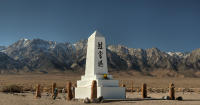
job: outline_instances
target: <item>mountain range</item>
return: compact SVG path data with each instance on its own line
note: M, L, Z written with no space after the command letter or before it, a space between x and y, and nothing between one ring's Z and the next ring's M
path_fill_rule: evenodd
M58 43L54 41L48 41L40 39L31 39L33 40L25 39L20 39L20 40L6 47L4 46L0 46L0 73L19 72L39 72L46 73L54 71L61 71L74 70L72 71L80 70L84 70L86 58L87 40L81 40L73 44L69 43ZM187 53L177 52L166 52L162 51L157 48L139 49L133 48L129 48L125 46L121 45L107 45L107 54L108 66L109 70L114 71L129 70L133 70L141 72L149 72L156 71L169 70L175 72L184 72L188 71L199 72L200 70L200 48Z

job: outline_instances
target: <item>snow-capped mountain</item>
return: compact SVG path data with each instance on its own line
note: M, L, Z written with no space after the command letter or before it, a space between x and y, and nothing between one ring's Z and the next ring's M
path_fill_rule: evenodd
M65 69L69 69L73 59L73 53L75 50L75 49L72 44L66 43L58 43L51 41L47 41L39 39L35 39L31 40L27 39L22 39L11 45L6 48L5 53L9 56L16 60L18 60L24 63L27 67L27 68L34 69L56 69L54 68L63 70Z
M7 48L5 46L0 46L0 52L2 52Z
M49 72L52 70L59 70L63 71L68 70L84 70L86 57L87 40L81 40L73 44L69 43L60 43L52 41L48 41L40 39L35 39L31 40L27 39L21 39L13 44L7 47L3 47L1 51L3 52L0 58L0 70L5 69L12 69L34 71L38 71ZM125 46L119 45L109 45L107 48L107 55L108 65L109 69L116 70L132 70L145 71L143 70L150 71L160 69L164 69L178 71L189 70L187 69L194 70L200 70L200 49L195 50L190 53L174 52L163 52L156 48L142 49L129 48ZM6 67L1 66L2 63Z
M176 52L168 52L166 53L170 55L170 56L182 58L186 58L190 55L188 53Z

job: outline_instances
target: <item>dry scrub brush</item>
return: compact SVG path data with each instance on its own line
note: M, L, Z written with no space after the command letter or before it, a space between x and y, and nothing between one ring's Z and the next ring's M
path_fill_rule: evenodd
M1 92L12 93L19 93L23 92L23 86L18 86L13 84L13 85L4 86L1 90Z

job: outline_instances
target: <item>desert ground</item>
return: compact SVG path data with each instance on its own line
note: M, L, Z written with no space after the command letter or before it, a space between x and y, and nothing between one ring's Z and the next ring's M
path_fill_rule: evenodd
M55 100L51 99L51 96L48 96L43 93L41 98L37 99L35 98L33 93L20 93L12 94L0 93L0 101L1 105L82 105L86 104L81 101L67 101L64 99L62 94L59 94L58 98ZM119 100L104 102L105 103L100 103L102 105L122 105L120 104L129 105L199 105L200 101L200 94L196 93L183 93L185 94L178 92L180 93L176 93L176 95L181 96L182 96L184 100L183 101L171 100L137 100L137 98L140 98L140 93L127 93L127 98L132 99L134 100L120 101ZM166 93L150 93L147 95L153 97L151 98L155 98L159 99L163 96L169 95ZM92 104L96 104L98 105L99 103L89 103Z
M142 76L136 73L132 74L127 72L111 72L114 78L120 81L120 85L125 83L127 90L127 100L115 100L109 101L100 104L122 105L120 104L128 105L132 104L137 105L200 105L200 78L178 77L160 77ZM0 92L0 105L68 105L80 105L85 104L81 101L66 101L64 97L67 94L60 93L55 101L46 93L50 93L52 83L55 82L60 90L66 87L66 83L70 80L73 84L82 77L80 77L84 73L69 72L71 73L66 73L38 74L8 74L0 75L0 85L1 91L5 86L14 85L21 86L23 93L8 93ZM183 96L183 101L171 100L161 100L162 97L168 95L168 91L169 83L175 83L176 96ZM142 83L146 83L148 90L148 96L152 98L152 100L137 100L138 99L142 99L141 96L140 90ZM37 99L35 97L35 88L36 84L41 84L42 97ZM132 85L133 87L133 92L130 92ZM95 104L94 102L90 104Z
M200 78L184 77L158 77L146 76L142 75L137 72L112 72L109 74L113 75L113 78L119 80L119 84L125 84L127 88L131 87L131 82L133 82L133 86L135 89L141 87L142 83L146 83L149 88L168 88L169 84L170 83L174 83L176 88L176 89L181 88L200 88L200 82L199 84ZM28 88L33 87L37 84L39 83L42 87L50 87L54 81L55 83L56 81L57 86L61 88L65 87L67 82L70 81L74 83L78 80L80 80L82 75L84 75L84 73L74 72L67 72L63 73L59 73L43 74L1 74L0 77L0 87L14 84L16 85L23 86L23 88Z

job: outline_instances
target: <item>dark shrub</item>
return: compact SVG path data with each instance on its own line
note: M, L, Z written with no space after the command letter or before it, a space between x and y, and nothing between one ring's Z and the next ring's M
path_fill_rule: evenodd
M22 88L24 88L16 85L7 85L9 86L5 86L2 88L2 92L11 93L18 93L22 92Z

